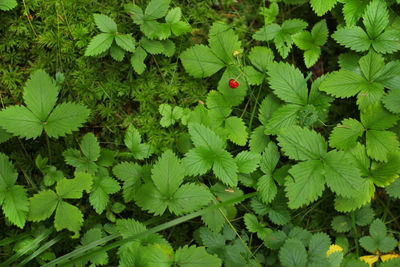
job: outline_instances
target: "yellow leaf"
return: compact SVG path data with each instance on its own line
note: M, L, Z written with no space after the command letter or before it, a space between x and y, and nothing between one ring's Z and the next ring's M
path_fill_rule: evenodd
M342 251L343 251L343 248L338 245L334 244L330 246L328 252L327 250L327 255L329 258L330 254L331 254L335 252Z
M400 258L400 255L396 254L387 254L385 255L381 255L381 258L382 262L388 261L395 258Z
M359 259L369 264L370 267L372 267L374 263L378 261L379 257L378 255L369 255L365 256L359 257L361 258Z

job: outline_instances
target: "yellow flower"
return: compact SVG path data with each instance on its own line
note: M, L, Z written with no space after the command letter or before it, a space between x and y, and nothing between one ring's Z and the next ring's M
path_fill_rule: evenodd
M336 252L343 251L343 248L338 245L334 244L330 246L328 251L327 252L327 256L329 257L332 253Z

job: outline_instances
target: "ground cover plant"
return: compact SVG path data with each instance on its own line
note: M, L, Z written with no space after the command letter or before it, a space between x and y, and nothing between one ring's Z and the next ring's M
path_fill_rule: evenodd
M390 0L252 0L246 1L218 0L64 1L60 0L38 1L0 0L0 201L1 211L0 266L234 266L332 266L399 266L400 130L400 1Z

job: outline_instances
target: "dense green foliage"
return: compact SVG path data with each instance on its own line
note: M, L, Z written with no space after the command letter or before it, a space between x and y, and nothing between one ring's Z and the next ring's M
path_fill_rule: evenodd
M183 267L252 266L314 267L399 266L398 242L399 238L400 160L400 0L324 0L174 1L168 0L108 1L28 1L0 0L0 101L0 204L2 211L0 238L0 266L179 266Z

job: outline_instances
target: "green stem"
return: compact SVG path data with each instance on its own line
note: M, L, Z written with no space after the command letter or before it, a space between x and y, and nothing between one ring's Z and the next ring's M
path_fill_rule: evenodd
M254 192L235 198L229 200L206 208L201 210L178 218L173 220L154 227L146 231L118 241L114 242L103 247L95 248L107 242L121 237L120 233L116 233L101 239L88 244L71 252L56 259L42 266L43 267L47 267L59 265L67 263L69 265L80 260L80 259L90 257L90 256L101 252L105 252L112 249L119 247L122 245L158 232L162 231L180 224L200 216L209 212L216 209L239 202L241 202L249 198L256 196L257 192ZM89 252L87 251L92 250ZM81 254L86 253L83 255Z
M359 257L359 249L358 236L358 232L356 226L355 218L355 214L353 211L351 214L352 225L354 233L355 242L356 250L357 257Z

